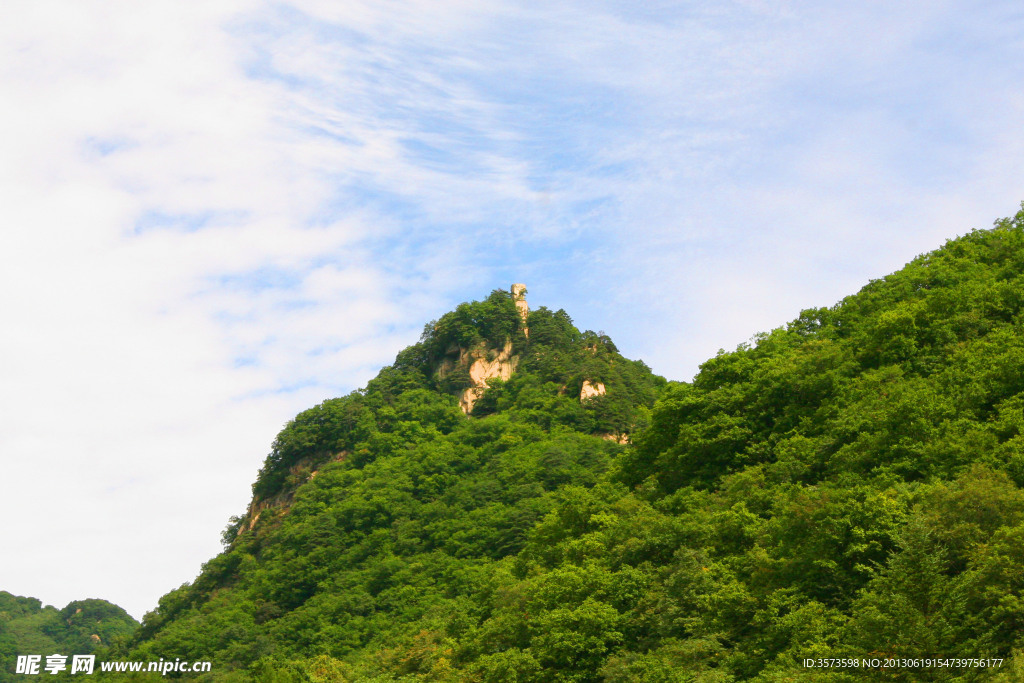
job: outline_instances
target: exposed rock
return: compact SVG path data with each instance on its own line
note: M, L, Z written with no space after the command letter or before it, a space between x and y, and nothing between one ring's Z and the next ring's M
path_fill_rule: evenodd
M482 397L487 387L470 387L465 389L460 397L459 406L467 416L472 410L475 403L477 401Z
M244 519L245 520L239 530L239 533L249 532L254 529L264 510L273 506L273 503L268 501L257 501L253 500L250 504L249 508Z
M525 299L526 289L526 285L521 283L516 283L511 286L511 293L522 322L524 334L527 338L529 335L529 330L526 326L529 312L529 306Z
M581 390L580 397L581 402L585 401L594 397L606 394L606 389L604 383L600 382L593 383L589 380L584 380Z
M460 405L465 414L470 414L475 403L487 389L487 380L497 378L506 381L511 377L518 363L518 356L512 356L512 341L508 339L501 350L478 348L460 353L459 363L469 363L469 376L474 386L469 387L464 390L460 399Z
M284 491L267 499L252 499L239 529L239 534L252 531L255 527L263 512L269 509L276 510L287 513L291 506L294 495L294 487L289 487ZM316 461L312 458L302 458L289 468L290 475L304 481L310 480L316 476L323 465L344 460L348 455L348 451L343 450L333 455L319 465L315 465Z
M471 384L462 391L459 402L461 408L465 414L471 413L474 405L488 389L488 380L496 378L507 381L515 371L520 357L512 355L512 340L507 338L502 348L488 348L482 344L466 349L453 345L447 349L445 356L435 367L435 378L443 379L461 370L465 371ZM525 299L526 285L519 283L511 285L511 293L523 326L523 333L528 334L525 324L529 313L529 308Z
M629 434L623 433L604 433L600 435L602 439L615 442L619 444L626 444L631 443Z

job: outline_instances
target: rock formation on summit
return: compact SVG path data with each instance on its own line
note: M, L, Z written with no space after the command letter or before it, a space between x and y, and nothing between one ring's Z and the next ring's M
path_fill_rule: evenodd
M442 378L464 371L471 385L463 389L459 398L459 405L465 414L471 414L474 405L488 389L488 380L497 379L507 381L515 371L520 358L513 354L513 343L511 338L506 338L501 347L490 346L485 343L475 344L468 348L461 348L457 345L452 345L448 351L448 356L436 367L436 377ZM523 333L528 335L526 323L530 307L525 299L526 285L519 283L511 285L510 292L521 321Z
M521 283L516 283L511 286L511 294L517 310L520 316L524 335L529 339L529 330L527 323L529 312L529 306L525 298L527 292L526 285Z

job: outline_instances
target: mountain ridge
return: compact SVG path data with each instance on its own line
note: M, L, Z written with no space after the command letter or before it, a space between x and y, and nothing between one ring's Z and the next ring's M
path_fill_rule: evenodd
M989 229L958 238L828 308L807 309L791 322L706 361L692 382L668 383L640 362L623 358L606 335L576 329L567 313L542 307L522 318L515 293L497 290L426 325L420 342L402 351L365 389L303 411L281 431L253 487L254 501L285 500L234 520L225 534L225 552L208 562L196 581L168 594L145 619L130 649L133 656L211 658L221 666L202 680L387 681L549 681L918 680L914 671L820 671L803 666L808 658L976 656L999 658L1001 666L981 670L961 665L925 672L933 680L1009 680L1024 664L1015 653L1024 646L1024 582L1016 569L1024 559L1024 210ZM482 389L468 370L492 349L516 370L490 378L467 412L459 403L466 389ZM630 444L604 438L631 434Z

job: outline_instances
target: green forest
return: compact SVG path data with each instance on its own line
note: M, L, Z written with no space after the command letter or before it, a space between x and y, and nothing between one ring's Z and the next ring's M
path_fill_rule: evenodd
M112 653L125 658L213 660L213 670L197 680L233 682L725 683L731 681L1021 681L1024 670L1024 209L1015 216L946 243L828 308L803 310L793 321L706 361L692 382L670 382L621 354L607 334L578 330L567 312L539 307L522 320L511 294L502 290L443 315L363 389L303 411L281 430L253 486L253 504L225 528L223 552L205 564L200 577L166 594L130 637L107 639ZM468 364L510 347L516 368L507 379L492 378L467 416L458 399L473 382ZM942 666L807 667L805 661L942 659ZM27 618L0 601L0 639ZM585 383L606 391L583 398Z
M125 649L138 624L125 610L104 600L92 599L72 601L62 609L43 605L38 599L13 595L0 590L0 661L5 663L0 672L0 683L10 683L20 680L26 680L26 676L13 673L18 655L60 653L65 655L90 654L105 658ZM53 680L66 680L68 675L52 675L44 673Z

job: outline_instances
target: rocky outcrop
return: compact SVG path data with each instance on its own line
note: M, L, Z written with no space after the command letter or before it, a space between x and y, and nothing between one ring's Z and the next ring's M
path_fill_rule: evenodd
M529 305L526 301L526 286L521 283L516 283L512 288L512 300L515 301L515 308L522 322L522 334L529 340L529 328L526 327L526 318L529 317Z
M598 434L602 437L601 438L607 441L612 441L619 444L627 444L632 442L629 434L616 432L611 432Z
M490 349L480 348L460 353L460 363L465 363L469 365L469 376L473 385L465 389L460 398L460 406L466 415L470 413L475 403L487 389L487 381L496 378L506 381L510 378L518 363L518 356L512 356L512 341L508 339L502 349Z
M580 401L584 402L597 396L603 395L607 392L604 383L600 382L595 382L593 383L589 380L584 380L580 394Z
M488 388L488 381L492 379L509 380L516 369L520 357L513 355L512 339L507 339L501 348L488 348L484 343L467 349L453 345L447 350L445 358L436 366L435 377L441 380L457 372L460 377L467 377L471 385L462 390L458 403L466 415L472 412L474 404L481 398ZM511 294L523 326L524 333L528 333L525 324L530 310L525 299L526 288L524 284L518 283L511 286Z
M516 283L512 288L512 300L515 301L515 308L519 313L519 317L522 318L522 324L523 330L528 338L529 333L526 329L526 319L529 315L529 305L526 301L526 286L521 283Z
M276 510L286 513L290 509L297 486L293 484L278 494L266 499L262 499L255 497L251 500L245 516L240 520L239 533L251 532L255 527L261 516L266 510ZM326 464L343 460L348 456L348 451L342 451L329 457L326 461L322 459L302 458L289 468L290 477L297 482L305 482L315 477L319 472L319 468Z

